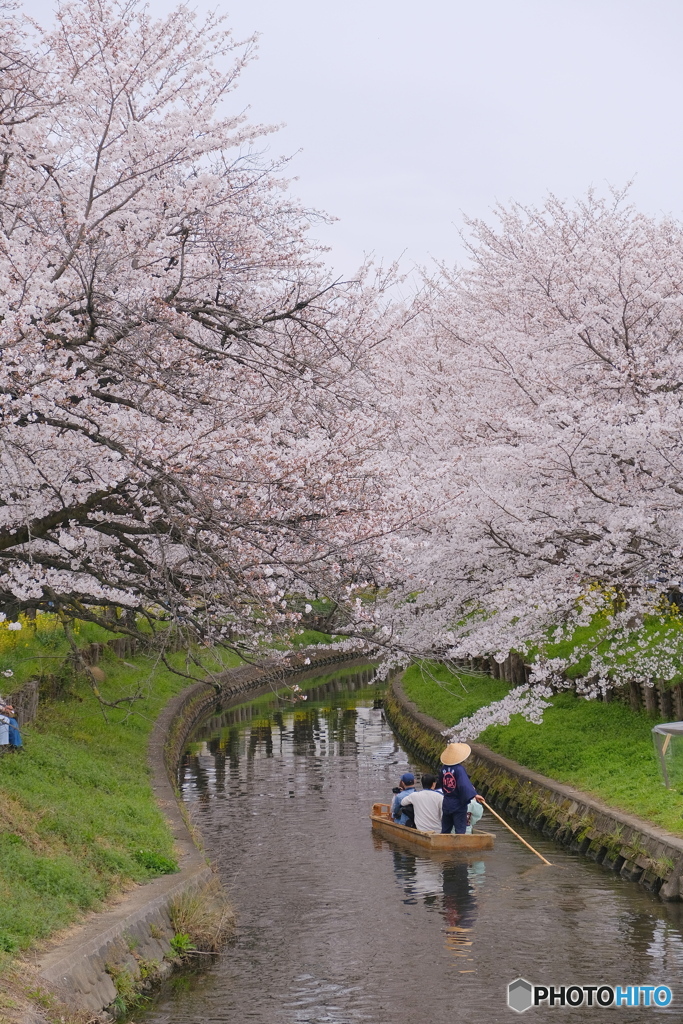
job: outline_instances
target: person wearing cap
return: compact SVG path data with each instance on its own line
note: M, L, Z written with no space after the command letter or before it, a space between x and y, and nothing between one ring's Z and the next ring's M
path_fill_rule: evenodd
M472 751L467 743L451 743L444 750L440 759L442 763L439 773L437 786L443 793L441 834L453 831L457 834L465 834L467 826L468 803L474 799L481 801L462 764Z
M407 814L407 810L402 810L401 805L401 801L407 794L415 792L415 778L413 773L407 772L401 776L399 784L399 790L394 796L391 807L391 815L392 819L400 824L407 825L413 819Z

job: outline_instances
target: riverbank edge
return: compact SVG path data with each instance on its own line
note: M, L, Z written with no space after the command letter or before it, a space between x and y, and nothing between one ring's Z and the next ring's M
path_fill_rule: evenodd
M202 850L201 835L188 824L174 781L187 737L198 722L214 708L254 698L282 686L289 679L303 680L319 674L322 668L339 664L367 664L370 658L357 651L317 652L315 648L293 653L286 665L274 659L225 671L213 682L196 682L168 701L156 720L147 747L153 794L170 827L178 858L179 872L165 875L124 895L115 906L97 913L56 940L37 959L38 980L42 986L70 1011L102 1014L125 992L128 999L146 991L170 973L177 962L171 943L175 933L171 918L172 905L186 894L204 891L206 900L225 898L213 869Z
M680 901L683 897L683 838L678 837L646 821L613 808L587 794L528 769L480 744L473 743L467 765L468 773L479 791L496 810L516 819L629 880L640 884L664 901ZM421 711L402 689L402 674L393 678L387 690L384 707L387 719L403 744L418 758L431 766L437 766L445 743L442 732L447 726Z

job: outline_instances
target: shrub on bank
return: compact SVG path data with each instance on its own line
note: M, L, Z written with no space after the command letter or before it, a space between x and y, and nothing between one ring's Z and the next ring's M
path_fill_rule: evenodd
M503 698L509 691L510 685L503 680L494 679L487 675L452 671L441 663L424 661L412 665L404 672L402 685L405 693L420 706L421 710L450 725L472 714L480 708Z

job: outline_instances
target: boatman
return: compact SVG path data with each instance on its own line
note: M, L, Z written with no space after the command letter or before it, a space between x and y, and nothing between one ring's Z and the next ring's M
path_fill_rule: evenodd
M443 791L441 830L442 835L453 831L457 834L465 834L467 826L468 803L473 799L482 804L484 799L478 795L462 764L471 753L471 749L467 743L451 743L446 747L441 756L442 765L439 772L437 788Z
M434 791L438 779L432 774L422 774L421 779L422 790L413 792L401 797L401 805L403 809L408 803L413 807L416 829L420 831L441 833L442 823L442 809L443 795Z

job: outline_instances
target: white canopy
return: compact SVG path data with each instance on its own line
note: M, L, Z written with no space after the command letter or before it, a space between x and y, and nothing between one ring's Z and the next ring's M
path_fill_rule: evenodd
M683 722L675 722L671 723L664 723L655 725L652 729L653 732L662 735L683 735Z

